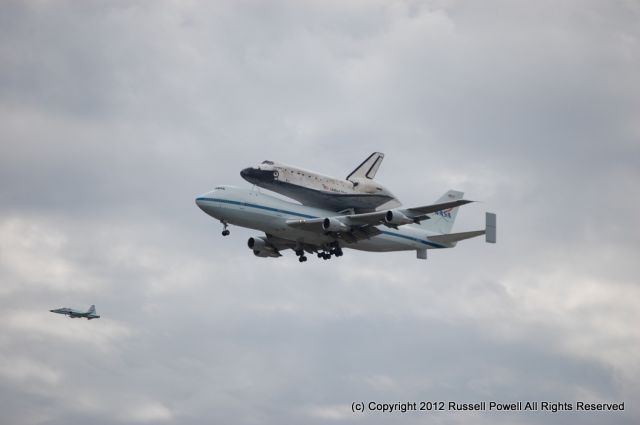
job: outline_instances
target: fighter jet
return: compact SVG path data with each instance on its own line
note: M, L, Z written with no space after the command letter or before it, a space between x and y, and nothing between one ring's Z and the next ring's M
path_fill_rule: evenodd
M85 312L68 308L62 308L50 310L50 312L66 315L72 318L87 318L88 320L100 318L100 316L96 314L95 305L91 305L89 309Z
M253 184L278 193L298 201L303 205L336 211L370 212L382 208L393 208L401 205L394 195L387 189L379 183L373 180L384 158L384 153L374 152L343 180L292 166L267 160L256 166L243 169L240 174L246 180Z

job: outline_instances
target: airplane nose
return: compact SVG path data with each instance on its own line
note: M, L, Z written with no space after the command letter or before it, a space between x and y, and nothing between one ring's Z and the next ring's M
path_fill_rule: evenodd
M205 201L204 200L204 196L200 196L196 198L195 202L196 204L199 208L204 210L204 205Z
M206 212L205 207L206 209L207 199L210 197L211 193L210 192L199 195L195 200L196 205L202 210Z

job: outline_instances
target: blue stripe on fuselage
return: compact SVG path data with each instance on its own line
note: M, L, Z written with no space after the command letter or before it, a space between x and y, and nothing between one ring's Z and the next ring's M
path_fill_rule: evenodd
M319 217L299 213L292 211L279 209L250 203L235 201L228 200L216 198L209 198L201 197L196 199L197 200L211 201L225 203L235 205L244 206L271 211L288 214L310 219L319 218Z
M310 219L315 219L320 217L304 214L292 211L275 208L251 203L227 200L225 199L200 197L195 200L218 202L241 206L249 207L282 213ZM398 237L417 242L436 248L446 248L445 246L410 236L400 234L382 230L381 233L386 235Z

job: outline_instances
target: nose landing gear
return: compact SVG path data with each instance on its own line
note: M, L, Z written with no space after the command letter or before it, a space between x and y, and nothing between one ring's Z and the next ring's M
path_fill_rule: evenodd
M224 220L220 220L220 221L223 225L222 237L223 236L227 236L231 233L230 232L228 229L228 223Z

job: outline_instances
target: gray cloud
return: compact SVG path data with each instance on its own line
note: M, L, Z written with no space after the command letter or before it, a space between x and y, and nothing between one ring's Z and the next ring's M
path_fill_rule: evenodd
M6 423L203 423L425 422L424 414L354 416L351 401L460 400L627 401L624 414L433 415L427 418L435 423L636 423L639 417L632 403L640 393L637 262L640 234L634 224L640 205L635 184L639 178L638 7L636 3L463 1L283 2L249 2L198 4L166 2L3 2L0 15L0 392L0 418ZM220 183L244 185L238 170L268 157L334 175L345 175L373 149L387 153L378 177L408 205L428 202L452 186L478 201L460 213L456 230L480 227L484 209L499 212L499 245L487 246L475 239L420 263L409 254L348 252L339 260L298 264L294 258L258 259L244 245L253 231L233 228L231 238L219 238L219 225L196 209L193 197ZM85 307L94 302L103 318L89 322L70 321L46 312L56 306Z

